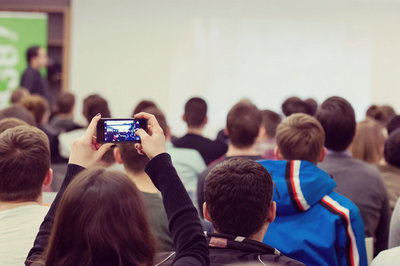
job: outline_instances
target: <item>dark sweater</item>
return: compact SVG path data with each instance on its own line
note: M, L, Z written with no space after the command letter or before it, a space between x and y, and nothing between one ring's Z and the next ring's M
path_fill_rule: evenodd
M47 81L42 77L39 71L29 66L24 72L21 78L21 86L26 88L32 94L38 94L46 98L49 102L50 104L50 95Z
M150 161L146 167L146 171L152 180L154 184L162 193L164 205L169 221L170 231L174 242L176 253L176 257L174 261L174 265L209 265L209 254L205 237L202 231L201 225L197 215L197 212L190 199L171 162L171 158L168 154L164 153L157 156ZM37 259L41 257L47 245L53 224L56 210L58 206L60 199L66 188L76 175L85 168L76 165L69 165L67 171L63 184L41 226L33 247L30 251L25 264L30 266Z

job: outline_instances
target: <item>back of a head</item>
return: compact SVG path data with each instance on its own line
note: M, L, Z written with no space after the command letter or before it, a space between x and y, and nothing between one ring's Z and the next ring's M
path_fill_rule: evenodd
M343 98L337 96L333 96L324 101L319 107L316 114L316 117L321 124L324 129L325 133L325 147L331 150L341 152L348 148L352 141L355 134L356 126L355 114L353 109L350 103Z
M0 133L1 133L10 128L13 128L19 126L29 126L29 124L28 124L22 120L17 118L9 117L11 118L5 118L0 120Z
M96 168L89 170L85 170L76 177L67 188L61 199L56 215L52 232L46 252L46 265L152 265L153 258L155 251L155 243L148 224L141 194L133 183L125 174L100 168Z
M306 102L297 97L288 97L282 104L282 112L283 112L285 116L290 116L291 114L298 113L303 113L311 115L313 115L312 109L313 107L311 106Z
M46 174L50 166L50 155L48 138L44 132L32 126L19 126L8 129L0 134L0 201L35 201L40 196L43 182Z
M233 158L217 164L206 178L204 192L207 209L211 217L214 228L220 233L248 237L260 231L267 219L272 200L273 190L272 178L265 168L256 162L246 158Z
M26 88L22 87L21 87L16 90L13 91L11 95L10 100L11 104L16 104L20 102L23 98L31 94L29 92Z
M389 122L386 127L389 135L395 130L399 128L400 128L400 115L395 115Z
M379 105L372 105L367 109L366 114L366 116L374 119L379 122L384 126L386 126L392 118L393 117L396 115L394 110L391 106L387 105L377 106Z
M356 133L351 145L351 151L354 157L361 160L371 164L378 164L383 156L383 149L386 137L385 136L384 128L375 120L370 118L365 120L358 123L356 129Z
M196 128L202 126L205 120L207 113L207 104L205 100L201 98L197 97L195 97L188 100L185 105L184 112L185 117L187 125L190 127L192 127Z
M150 108L152 107L157 108L157 106L153 101L149 100L143 100L138 103L133 111L132 116L132 117L136 114L144 111L145 109Z
M144 172L144 170L149 160L147 156L141 155L138 153L135 147L135 143L125 142L127 143L121 143L117 144L117 146L119 150L123 164L126 170L134 174Z
M39 53L40 46L32 46L28 48L26 52L26 57L27 63L29 66L31 61L34 57L38 56L38 51Z
M71 113L75 104L75 95L69 92L62 92L58 95L56 103L56 109L57 113L62 114L66 114Z
M325 135L324 131L320 123L312 116L305 114L297 113L299 114L294 114L288 117L278 125L276 135L276 141L280 152L285 160L303 160L315 163L320 159L321 153L324 147Z
M270 110L262 110L262 117L263 119L262 124L266 131L266 133L270 138L274 138L276 134L276 129L279 124L282 120L281 116L277 113Z
M110 118L111 116L107 101L104 98L97 94L93 94L85 98L83 104L83 114L89 124L91 120L91 119L99 113L100 113L103 118Z
M250 103L245 103L239 102L232 107L227 115L227 119L226 126L228 133L228 137L232 145L238 148L247 148L253 145L259 133L259 130L262 123L262 114L260 110L254 105Z
M400 168L400 128L398 128L391 133L385 143L384 152L384 156L387 163L393 166Z
M142 110L144 112L146 112L155 116L156 119L163 131L165 136L167 134L168 126L165 115L163 113L159 108L152 106L154 107L149 107Z
M35 118L34 118L33 114L24 107L20 105L15 105L4 109L0 111L0 120L6 118L11 118L11 117L19 119L23 121L32 126L36 126Z
M47 100L43 96L34 94L35 95L30 95L23 98L21 102L22 106L24 106L27 110L31 112L35 118L36 124L38 125L42 124L43 118L46 114L46 112L49 112L49 104Z

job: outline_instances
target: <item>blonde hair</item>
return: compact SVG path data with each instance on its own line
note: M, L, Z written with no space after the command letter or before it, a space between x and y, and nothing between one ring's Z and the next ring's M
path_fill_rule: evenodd
M316 164L320 158L324 146L325 138L325 133L323 128L319 122L313 117L309 115L301 113L297 113L289 116L278 125L276 135L276 139L279 150L283 157L288 160L305 160Z
M384 144L385 142L387 133L386 133L384 127L376 121L368 117L367 119L358 123L356 129L356 133L350 148L352 153L355 158L359 159L371 164L378 164L383 157Z

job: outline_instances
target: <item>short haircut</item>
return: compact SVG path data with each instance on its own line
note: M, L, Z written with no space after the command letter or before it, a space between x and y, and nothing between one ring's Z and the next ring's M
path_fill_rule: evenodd
M146 166L149 161L148 157L143 155L140 155L137 151L134 143L118 143L117 146L120 152L121 158L123 162L123 164L126 170L133 173L139 173L143 172Z
M384 156L387 163L396 167L400 168L400 129L396 129L390 134L388 139L386 140L384 150Z
M9 117L11 118L5 118L0 120L0 133L1 133L10 128L13 128L19 126L29 126L29 124L28 124L22 120L17 118Z
M165 115L164 115L162 111L156 107L149 107L145 109L144 108L143 112L146 112L151 114L154 115L159 124L163 131L165 136L167 134L168 126Z
M75 104L75 95L69 92L62 92L58 95L56 103L56 109L57 113L63 114L67 114L71 112Z
M276 129L279 124L282 120L281 116L277 113L270 110L262 110L262 119L263 117L262 125L265 129L266 130L266 134L271 138L274 138L276 134Z
M206 117L207 113L207 104L205 100L201 98L197 97L196 97L189 99L186 103L184 109L184 113L186 120L187 125L190 127L200 127L203 123Z
M259 132L262 122L262 115L259 109L255 105L248 103L239 102L232 107L229 112L227 116L227 120L226 125L228 133L228 137L232 144L236 147L241 148L249 147L254 144Z
M50 155L48 138L44 132L32 126L19 126L8 129L0 134L0 201L35 201L40 196L44 179L47 172L50 166Z
M389 122L389 124L388 122L386 129L387 127L388 134L392 134L390 133L399 128L400 128L400 115L395 115Z
M143 110L151 107L153 107L157 108L157 106L153 101L149 100L143 100L138 103L133 111L132 116L133 116L138 113L145 111Z
M351 145L351 150L353 157L361 160L371 164L378 164L383 157L383 149L386 137L386 131L382 125L377 121L371 118L367 118L367 119L358 123L356 129L356 133Z
M21 102L21 103L26 109L32 113L35 119L37 125L40 125L45 114L50 111L48 101L44 97L40 95L34 94L35 95L30 95L23 98Z
M366 114L366 116L374 119L381 123L385 127L388 123L392 118L392 117L396 115L394 110L391 106L387 105L377 106L379 105L372 105L367 109Z
M312 98L307 98L307 99L303 101L308 104L310 112L309 114L313 116L314 116L317 110L318 106L318 104L316 100Z
M26 58L28 65L29 65L32 59L33 58L37 56L38 56L39 49L42 47L39 46L32 46L28 48L26 52Z
M348 148L352 141L355 133L356 127L355 113L350 103L343 98L338 96L334 96L325 100L320 106L317 111L316 117L321 124L325 131L325 147L331 150L341 152Z
M110 118L111 116L107 101L104 98L97 94L93 94L85 98L83 104L83 114L89 124L91 120L91 119L99 113L100 113L103 118Z
M263 166L256 162L247 158L232 158L216 165L206 177L204 192L208 211L211 217L213 226L219 233L243 236L248 237L260 231L267 219L272 200L273 190L273 185L271 176Z
M30 125L32 126L36 126L36 122L34 117L32 113L25 108L24 106L20 105L15 105L4 109L0 111L0 120L6 118L14 117L24 121Z
M311 106L306 102L297 97L288 97L282 104L282 112L283 112L285 116L290 116L291 114L298 113L305 113L311 115L313 115L312 106Z
M316 164L320 158L324 146L325 136L324 131L320 123L312 116L305 114L297 113L299 114L294 114L288 117L278 125L276 135L276 140L278 148L284 159L291 160L305 160Z
M10 100L11 104L16 104L20 102L24 97L29 95L30 94L28 90L26 88L22 87L21 87L16 90L13 91L11 95Z

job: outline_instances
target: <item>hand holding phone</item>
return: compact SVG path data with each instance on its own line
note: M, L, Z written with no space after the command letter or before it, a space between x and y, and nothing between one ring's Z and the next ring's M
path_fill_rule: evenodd
M100 143L110 143L133 142L141 142L140 137L136 135L136 131L141 128L147 132L147 120L143 118L120 118L103 118L98 121L97 127L97 141Z

